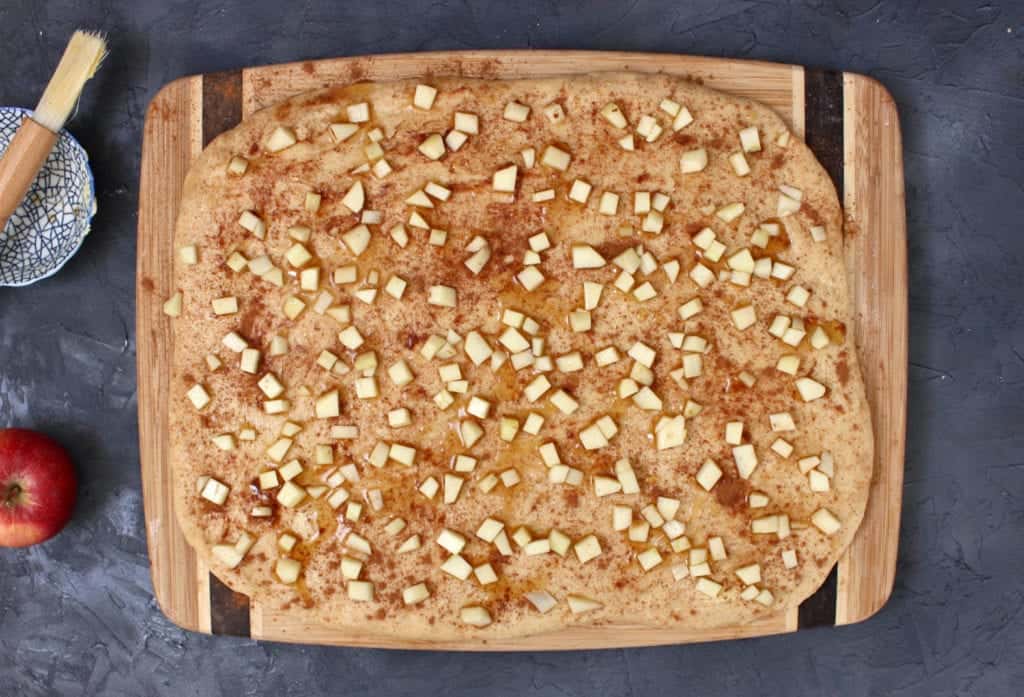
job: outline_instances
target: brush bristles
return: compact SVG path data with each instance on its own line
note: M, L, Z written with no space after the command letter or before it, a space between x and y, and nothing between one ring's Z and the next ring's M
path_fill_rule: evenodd
M106 54L106 41L99 33L80 31L74 33L55 72L46 88L34 113L33 118L36 122L53 132L58 132L63 127L76 103L86 81L92 77Z

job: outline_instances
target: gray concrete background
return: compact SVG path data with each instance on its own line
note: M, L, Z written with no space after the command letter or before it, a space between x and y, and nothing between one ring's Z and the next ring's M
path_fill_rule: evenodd
M263 0L124 0L0 1L0 104L33 106L68 35L78 25L107 30L114 52L86 96L71 129L93 156L100 211L85 247L57 277L21 290L0 289L0 424L44 429L70 448L83 476L80 506L70 528L50 543L24 551L0 550L0 695L449 695L614 695L662 693L704 695L1018 695L1024 691L1024 641L1021 537L1024 532L1024 280L1024 188L1022 6L1021 2L789 2L479 2L447 0L288 3ZM880 615L860 625L750 641L625 651L478 655L310 648L188 634L167 622L153 602L143 528L136 432L134 297L135 228L141 127L146 104L162 84L181 75L291 60L383 52L493 47L627 49L757 58L862 72L882 80L899 103L905 144L910 264L911 352L908 442L900 562L894 596Z

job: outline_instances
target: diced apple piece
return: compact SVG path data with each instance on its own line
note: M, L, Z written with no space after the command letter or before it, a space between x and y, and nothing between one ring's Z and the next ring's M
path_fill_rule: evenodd
M785 568L790 569L796 568L798 564L796 551L791 549L781 551L781 555Z
M181 315L183 303L181 291L177 291L169 298L165 301L162 308L165 315L172 317L178 317Z
M458 152L468 139L467 135L459 130L455 129L448 131L444 138L444 142L448 150L454 152Z
M370 120L369 104L365 102L361 102L352 105L348 105L346 109L347 116L352 123L363 123Z
M515 101L507 103L503 112L503 119L510 121L520 123L527 121L530 111L530 107Z
M793 198L784 193L780 193L777 206L777 214L780 218L792 215L799 211L801 207L801 201Z
M456 289L449 286L439 285L429 286L428 293L428 304L442 307L455 308L457 304Z
M787 412L774 413L769 415L769 421L772 432L783 432L796 430L795 422L791 414Z
M724 560L728 557L722 538L717 536L708 538L708 550L710 555L713 560L720 561Z
M664 519L654 505L649 504L641 509L640 514L651 527L656 529L661 527L665 523Z
M640 118L635 131L649 143L654 142L662 133L663 129L654 117L649 115L645 115Z
M372 602L374 599L374 583L367 581L349 580L346 585L346 590L348 598L355 602Z
M466 545L466 538L462 534L447 528L443 528L440 533L436 541L443 548L451 554L459 554Z
M490 563L484 563L474 568L473 572L481 586L486 586L495 583L499 580L497 575Z
M211 550L214 556L223 564L228 568L236 568L244 558L244 554L238 550L232 545L223 544L213 545Z
M301 563L293 559L287 558L281 558L276 561L274 571L278 579L282 582L290 585L296 583L301 572Z
M655 547L650 547L637 554L637 560L642 568L645 572L649 571L662 563L663 559L659 551Z
M577 541L573 546L574 551L579 561L584 564L602 554L602 549L597 537L591 534Z
M196 245L187 245L178 249L179 260L184 264L189 265L195 265L198 261L198 253Z
M583 446L587 450L593 450L605 447L609 443L608 439L595 423L579 431L579 439Z
M770 501L768 496L760 492L752 492L748 497L748 505L752 508L763 508L767 506Z
M329 131L335 142L343 142L353 135L359 128L355 123L334 123L329 126Z
M591 312L584 310L575 310L570 313L568 318L570 327L574 333L581 333L590 331L592 324Z
M646 542L648 537L650 536L650 523L644 520L637 520L630 523L630 527L625 534L629 538L631 542Z
M454 129L467 134L477 134L479 131L479 120L476 114L464 112L455 112L454 117Z
M681 107L679 111L675 116L672 126L674 131L678 131L688 125L693 121L693 117L690 112L686 107Z
M745 210L745 204L738 202L733 202L718 209L714 214L721 220L727 223L731 222L740 216Z
M249 210L245 210L241 214L238 220L238 224L261 240L265 237L266 229L265 223L253 212Z
M758 465L758 459L753 444L744 444L732 448L732 452L739 476L743 479L748 479Z
M748 175L751 171L750 167L743 153L741 152L736 152L729 156L729 162L737 176L743 177Z
M284 483L278 492L276 499L281 505L287 508L293 508L305 499L307 494L304 488L290 481Z
M622 458L615 463L615 474L622 486L623 494L634 494L639 493L639 485L636 476L628 459Z
M620 482L616 478L598 475L593 478L595 496L602 497L614 494L620 492L622 488Z
M356 395L358 399L373 399L379 396L379 391L376 379L372 376L365 376L356 379L355 384Z
M617 212L619 201L619 195L612 192L606 191L602 193L599 201L598 212L607 216L614 216Z
M805 377L797 379L795 384L800 395L804 402L810 402L820 398L826 394L826 390L825 386L811 378Z
M592 184L577 178L572 184L568 196L569 200L579 203L584 204L588 201L592 188Z
M483 435L483 429L475 421L466 419L459 423L459 435L465 448L471 448Z
M655 211L651 211L644 218L641 228L643 232L655 234L660 234L664 225L664 219L662 213Z
M711 598L716 598L722 590L722 585L706 577L702 577L697 579L695 586L696 590L705 595Z
M435 133L428 136L418 147L419 152L431 160L439 160L445 153L446 149L444 140L440 134Z
M731 311L731 317L736 328L742 331L754 325L757 319L753 305L747 305Z
M786 374L792 375L796 375L799 369L800 360L799 356L791 354L780 356L777 362L776 367L777 370Z
M679 307L678 312L681 319L686 320L700 313L703 309L702 301L698 298L693 298Z
M655 436L655 441L657 450L661 451L679 447L683 445L685 441L687 433L684 416L675 416L666 420L666 422L656 429Z
M361 255L368 247L371 239L371 234L369 229L365 224L361 224L345 232L342 236L342 241L351 252L357 257Z
M680 167L683 174L700 172L705 169L708 163L707 151L703 148L684 152L680 159Z
M511 488L517 485L521 480L518 471L513 468L509 468L500 473L499 478L502 484L507 488Z
M662 401L654 391L648 386L643 386L632 398L635 405L644 410L651 411L660 411L662 408Z
M796 306L801 308L805 307L810 295L810 291L801 286L797 285L792 287L786 296L786 301Z
M488 417L491 406L490 402L474 395L467 406L467 412L471 415L484 419Z
M715 485L720 479L722 475L722 470L711 460L706 460L699 469L696 475L696 479L701 486L707 491L711 491Z
M222 505L225 501L230 490L228 486L217 480L211 477L207 477L203 483L200 492L200 496L210 502L216 505Z
M437 93L437 89L431 86L423 84L417 84L412 101L414 107L423 110L430 110L434 103Z
M794 451L794 447L787 441L781 438L777 438L770 446L772 451L784 458L788 458Z
M489 626L492 622L492 617L486 608L478 605L473 605L460 608L460 620L464 623L474 627L481 628Z
M464 558L457 554L453 554L441 564L440 568L443 572L463 581L467 580L473 571L473 567Z
M524 552L526 556L538 556L550 553L550 541L547 537L542 539L532 540L525 545Z
M739 132L739 137L742 148L744 152L757 152L761 150L761 146L758 129L752 126L744 129Z
M543 416L535 412L532 412L528 414L523 426L523 431L528 434L533 435L538 435L545 420Z
M823 473L817 470L811 470L808 475L810 489L815 492L826 492L830 490L831 486L829 478Z
M839 531L841 527L841 522L827 509L823 508L818 510L812 515L811 520L812 524L822 532L827 535L832 535Z
M388 375L392 382L398 387L402 387L412 382L415 376L413 374L407 363L404 359L400 359L388 368Z
M321 419L334 418L340 416L340 402L338 390L331 390L317 399L315 405L315 411L316 417Z
M230 255L225 263L232 271L239 273L248 267L249 263L248 259L244 255L236 251ZM264 257L269 265L269 258Z
M498 535L503 530L504 526L502 522L492 518L486 518L476 532L479 538L487 542L493 542Z
M557 605L557 601L550 593L545 590L533 591L524 594L528 601L542 614L546 614Z
M603 267L606 263L604 257L595 249L589 245L583 244L577 244L572 246L572 255L573 267L577 269L590 269Z
M549 145L544 151L541 158L541 163L559 171L566 171L571 161L571 157L569 153L553 145Z
M563 414L569 415L575 412L579 407L579 403L563 390L559 390L550 397L550 402Z
M697 263L690 271L689 276L700 288L707 288L715 279L715 274L707 267L700 263Z
M621 532L629 529L633 521L633 513L630 507L622 505L615 505L613 508L613 529Z
M779 261L774 262L769 277L781 280L787 280L792 277L795 272L795 268L792 266Z
M278 125L265 142L265 146L268 151L274 153L279 152L294 145L297 141L295 132L290 128Z
M517 177L517 173L518 169L516 165L510 165L495 172L493 176L492 189L499 192L514 193L516 189Z
M247 159L241 156L236 155L231 158L226 168L227 173L234 176L241 176L245 174L249 164Z
M665 522L661 529L664 534L671 540L676 540L685 533L686 527L684 523L673 519L670 519Z
M627 121L625 116L617 104L610 102L603 107L600 112L601 116L607 120L613 127L620 129L626 128Z
M282 462L293 444L293 439L286 437L279 438L267 448L266 453L271 460L278 463Z
M536 289L544 282L545 278L543 274L534 266L527 266L516 274L516 278L526 291L531 291Z
M296 478L300 474L304 471L302 464L295 458L284 465L277 470L279 476L286 482Z

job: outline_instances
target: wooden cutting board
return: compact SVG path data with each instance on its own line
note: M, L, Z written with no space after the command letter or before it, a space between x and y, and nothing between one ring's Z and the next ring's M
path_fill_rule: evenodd
M158 604L172 621L189 630L283 641L343 645L470 650L550 650L681 643L784 633L814 626L847 624L867 619L882 607L892 591L896 564L904 462L907 370L907 290L905 217L901 142L897 108L882 85L864 76L779 64L673 55L561 51L472 51L356 57L262 67L182 78L165 86L151 102L145 121L140 190L137 274L138 395L142 478L153 584ZM659 72L688 77L713 88L758 100L774 108L811 147L834 180L845 210L844 242L855 313L854 339L863 365L876 436L874 475L866 517L853 542L821 588L797 610L747 625L697 631L636 626L575 627L539 636L483 643L394 641L321 625L300 613L274 611L233 592L211 575L183 537L174 516L167 411L172 334L161 305L173 289L173 229L186 171L207 142L255 111L301 92L349 82L447 75L489 78L522 78L609 70Z

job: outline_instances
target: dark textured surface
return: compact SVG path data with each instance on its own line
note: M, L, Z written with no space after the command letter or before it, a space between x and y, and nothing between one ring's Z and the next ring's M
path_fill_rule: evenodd
M662 693L705 695L1019 695L1024 683L1024 557L1021 542L1024 531L1024 237L1019 220L1024 204L1022 6L1020 2L721 2L459 2L452 0L361 3L167 0L0 3L0 104L33 105L71 29L81 24L109 31L114 55L92 84L71 129L93 156L100 212L84 248L57 277L24 290L0 289L0 424L42 428L70 447L84 482L76 518L62 535L39 548L0 551L0 695L318 695L614 695ZM878 616L860 625L760 640L640 650L523 655L472 655L308 648L188 634L168 623L153 603L143 529L135 416L134 251L140 137L146 103L162 84L180 75L291 60L377 52L491 47L630 49L762 58L865 73L883 81L899 103L904 134L910 250L911 363L906 483L900 560L894 597Z

